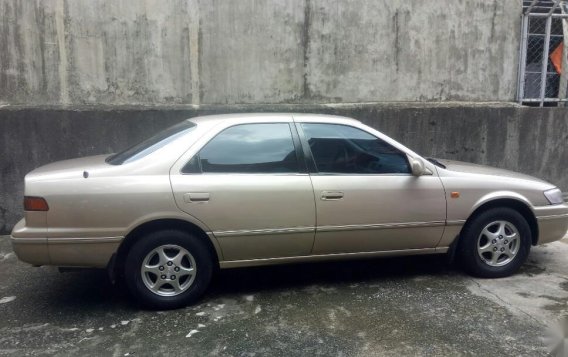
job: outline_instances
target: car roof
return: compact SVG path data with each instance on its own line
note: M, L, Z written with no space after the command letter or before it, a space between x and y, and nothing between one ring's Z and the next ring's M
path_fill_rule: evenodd
M336 123L336 124L352 122L359 122L359 121L351 118L340 116L321 114L295 113L240 113L236 114L225 114L200 116L186 119L197 124L204 123L222 122L226 121L246 123L250 121L254 122L261 121L277 121L282 120L289 121L293 118L296 122L315 122Z

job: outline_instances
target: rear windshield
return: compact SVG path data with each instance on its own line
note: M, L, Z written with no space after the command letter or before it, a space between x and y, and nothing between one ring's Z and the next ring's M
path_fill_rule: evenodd
M164 146L190 131L197 125L187 120L170 127L147 139L121 152L112 155L107 158L106 162L113 165L119 165L137 160L148 155Z

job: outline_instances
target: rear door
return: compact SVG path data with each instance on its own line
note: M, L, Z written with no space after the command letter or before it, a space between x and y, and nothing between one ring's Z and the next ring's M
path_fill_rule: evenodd
M269 122L241 124L226 127L208 142L179 170L172 169L171 180L176 202L181 209L201 221L211 229L218 240L226 261L308 255L313 247L315 227L315 205L312 185L298 150L299 140L296 132L290 122Z
M315 170L311 175L315 194L317 214L317 230L313 254L345 253L434 248L440 239L444 229L446 214L446 204L444 190L438 177L434 175L416 177L412 175L406 154L383 140L359 128L348 125L304 122L297 124L306 150L314 158Z

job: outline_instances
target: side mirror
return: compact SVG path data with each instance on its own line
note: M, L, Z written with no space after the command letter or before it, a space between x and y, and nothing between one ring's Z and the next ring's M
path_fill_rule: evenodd
M414 176L421 176L427 174L427 171L422 160L419 158L415 158L408 156L409 160L412 174Z

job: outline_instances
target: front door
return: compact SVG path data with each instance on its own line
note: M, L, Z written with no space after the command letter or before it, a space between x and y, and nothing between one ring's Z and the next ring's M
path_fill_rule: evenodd
M406 154L379 138L359 128L347 125L314 123L300 123L299 126L315 162L316 170L311 176L315 194L317 214L317 230L313 254L325 254L382 251L431 248L436 246L443 232L446 216L446 204L444 191L439 178L434 175L415 177L411 173Z
M182 210L205 223L219 241L225 261L236 260L308 255L313 247L315 227L315 206L312 186L308 173L300 171L299 158L292 136L290 123L256 123L231 126L223 130L207 143L198 152L179 173L170 173L176 202Z

